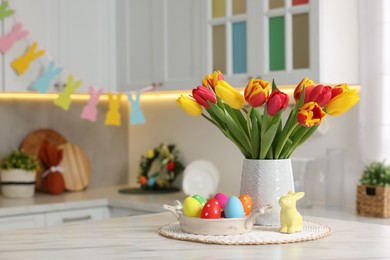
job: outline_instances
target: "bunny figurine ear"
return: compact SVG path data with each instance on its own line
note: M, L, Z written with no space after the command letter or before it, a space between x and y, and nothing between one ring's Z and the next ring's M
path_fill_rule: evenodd
M299 200L303 198L305 194L304 192L297 192L299 193L295 193L294 196L296 200Z

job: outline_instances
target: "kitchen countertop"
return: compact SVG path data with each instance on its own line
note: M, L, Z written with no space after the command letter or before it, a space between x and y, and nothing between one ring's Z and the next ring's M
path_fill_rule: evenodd
M65 210L77 209L87 207L94 207L105 206L136 210L153 213L166 211L162 207L163 203L172 205L175 199L183 201L186 195L182 192L169 193L165 194L123 194L118 192L119 189L126 187L125 185L118 185L109 187L97 188L90 188L84 191L78 192L67 192L54 196L43 193L36 193L34 197L29 199L8 199L0 196L0 217L12 216L14 215L38 213ZM302 215L309 216L329 218L387 225L390 225L390 218L377 218L360 216L355 213L355 209L351 208L329 208L316 206L309 208L298 208Z
M33 198L23 199L10 199L0 196L0 217L22 214L28 214L81 208L85 207L106 206L124 208L154 213L165 211L162 207L163 204L172 204L175 199L183 200L185 197L184 193L180 192L161 194L123 194L118 192L119 189L127 187L123 185L117 185L119 186L114 186L99 188L88 189L84 191L76 192L65 192L59 195L51 195L44 193L36 193Z
M0 259L138 259L142 258L159 259L375 259L390 259L390 248L387 243L390 239L390 230L389 226L323 218L303 217L307 220L323 224L332 228L333 234L318 240L288 244L232 246L208 244L170 239L159 235L158 230L160 226L177 221L172 214L166 212L139 216L124 217L92 222L67 224L42 228L0 232Z

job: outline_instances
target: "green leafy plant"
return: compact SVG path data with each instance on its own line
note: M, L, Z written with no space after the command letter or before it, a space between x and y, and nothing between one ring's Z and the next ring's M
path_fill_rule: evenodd
M365 185L380 186L390 186L390 166L385 164L385 162L373 161L372 163L366 166L363 172L362 178L360 180L361 184Z
M33 171L38 169L38 163L36 158L20 150L14 150L9 154L5 157L2 160L0 164L0 168L5 170L12 169L22 169L28 171Z

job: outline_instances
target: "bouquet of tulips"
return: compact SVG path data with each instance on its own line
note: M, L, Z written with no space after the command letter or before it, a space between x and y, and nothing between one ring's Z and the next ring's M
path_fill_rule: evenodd
M308 139L316 130L327 115L336 116L343 114L359 101L359 97L356 93L356 89L351 89L344 83L333 87L315 83L306 77L296 87L294 93L295 104L291 110L287 120L283 122L282 115L289 103L289 96L278 89L275 83L259 79L251 79L245 89L243 95L225 81L222 72L216 71L214 73L206 76L203 80L202 85L192 89L192 97L182 95L175 101L189 114L195 116L202 116L217 127L229 139L236 145L247 159L285 159L290 157L294 150ZM205 109L208 115L204 114Z

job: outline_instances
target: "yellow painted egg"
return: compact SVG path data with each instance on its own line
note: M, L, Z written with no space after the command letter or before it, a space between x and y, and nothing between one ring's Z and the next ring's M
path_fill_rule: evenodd
M196 199L191 197L188 197L184 200L183 205L183 212L185 216L190 217L200 217L201 212L203 207Z

